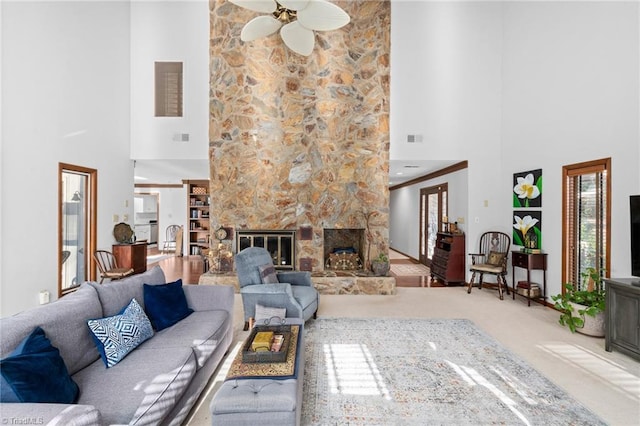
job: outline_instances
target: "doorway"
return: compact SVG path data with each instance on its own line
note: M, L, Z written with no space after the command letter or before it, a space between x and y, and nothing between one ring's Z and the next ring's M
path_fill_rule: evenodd
M420 228L419 259L420 263L430 267L435 247L437 232L443 229L443 218L448 215L448 183L420 189Z
M96 248L96 224L97 170L63 163L59 163L58 242L59 265L58 282L58 297L76 290L82 282L95 279L96 275L95 266L92 260L92 254Z
M137 241L146 241L149 246L153 247L157 247L158 241L158 237L159 197L158 193L141 193L134 193L134 230Z

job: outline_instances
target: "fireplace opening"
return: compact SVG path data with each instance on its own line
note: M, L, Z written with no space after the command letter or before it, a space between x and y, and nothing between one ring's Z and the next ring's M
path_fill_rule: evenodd
M275 269L280 270L295 270L295 231L283 230L238 230L236 233L236 244L237 252L249 247L261 247L266 249L271 255Z
M365 238L365 234L364 229L358 228L356 229L324 229L324 264L326 270L349 270L351 271L363 269L364 262Z

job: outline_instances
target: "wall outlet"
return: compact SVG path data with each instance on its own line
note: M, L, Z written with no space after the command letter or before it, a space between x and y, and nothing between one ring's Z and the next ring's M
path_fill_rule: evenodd
M39 302L41 305L46 304L48 304L50 300L50 295L49 291L45 290L41 290L39 294Z
M129 219L128 214L123 214L123 222L128 222Z

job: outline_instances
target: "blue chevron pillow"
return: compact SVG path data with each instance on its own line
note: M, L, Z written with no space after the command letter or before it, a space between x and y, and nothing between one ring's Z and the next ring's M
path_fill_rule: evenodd
M88 320L88 325L95 343L107 368L112 367L122 360L125 356L142 343L153 336L154 333L150 322L143 309L134 298L118 315L99 319L94 319Z

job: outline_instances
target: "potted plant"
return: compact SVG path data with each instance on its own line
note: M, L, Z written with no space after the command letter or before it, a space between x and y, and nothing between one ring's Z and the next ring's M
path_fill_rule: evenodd
M380 252L377 258L374 259L371 263L371 269L375 276L386 276L390 269L390 265L388 256L384 252Z
M587 268L587 270L581 274L583 279L583 289L576 288L572 283L565 283L563 286L566 292L552 297L556 309L560 310L561 314L559 319L559 323L564 326L568 326L571 331L580 333L596 337L604 337L604 323L605 297L606 293L603 284L602 279L598 270L594 268Z

